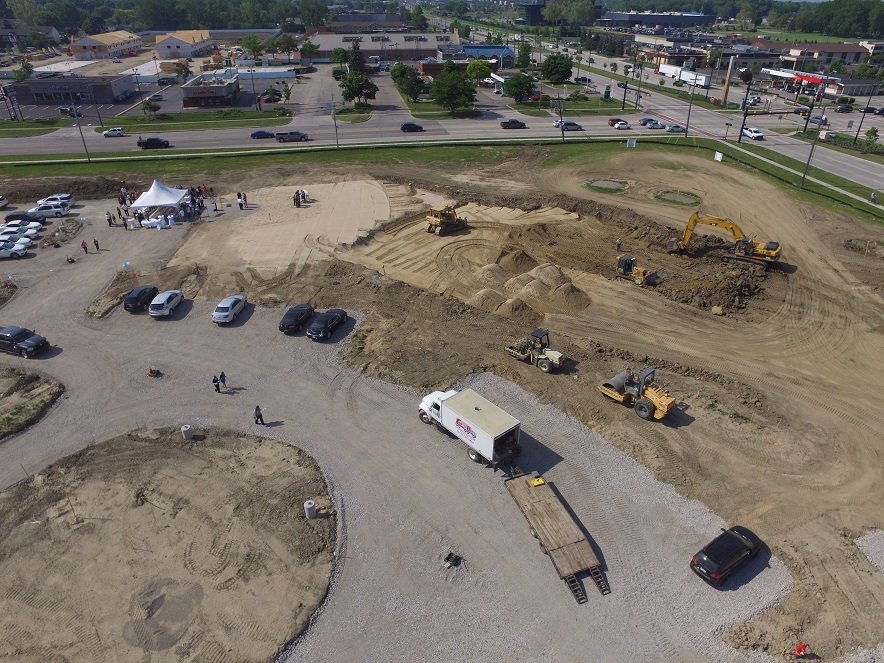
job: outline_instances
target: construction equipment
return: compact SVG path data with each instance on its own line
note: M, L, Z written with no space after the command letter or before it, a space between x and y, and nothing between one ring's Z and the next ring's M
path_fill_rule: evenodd
M610 398L626 405L632 405L637 415L641 418L647 420L653 418L658 420L663 418L675 404L675 400L662 388L653 384L655 375L655 367L645 366L637 376L629 369L619 373L606 382L597 386L598 391Z
M563 353L550 349L549 333L543 329L534 329L529 336L517 340L511 345L506 347L506 351L513 357L537 366L543 373L548 373L555 369L560 369L564 366L565 357Z
M694 212L686 225L681 241L674 238L670 239L667 245L667 252L673 253L685 250L698 224L720 228L731 233L735 241L732 249L733 255L726 256L725 260L735 260L764 265L776 264L779 260L781 253L781 245L775 241L763 242L748 238L736 223L732 220Z
M616 273L616 277L631 280L637 285L646 286L652 286L656 285L662 280L658 273L650 271L644 267L638 265L636 259L630 254L623 254L618 257Z
M447 206L443 208L434 208L429 211L426 218L427 222L427 232L436 234L440 236L467 228L467 219L463 217L458 217L453 206Z

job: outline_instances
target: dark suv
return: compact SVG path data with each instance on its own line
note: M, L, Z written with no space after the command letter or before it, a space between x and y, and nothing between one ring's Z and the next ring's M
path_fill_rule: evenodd
M278 327L281 332L289 334L297 332L314 314L314 308L309 304L299 304L288 309L279 323Z
M149 285L145 285L136 287L125 296L123 303L124 309L130 313L139 312L146 310L152 300L159 292L157 287Z
M154 137L142 138L140 136L137 142L137 146L143 149L153 149L168 148L170 145L169 141L158 137Z
M703 549L693 556L690 562L691 569L706 582L715 585L721 585L731 573L747 560L756 556L763 546L762 542L749 530L741 526L735 526L726 530L722 529L722 534L708 544Z

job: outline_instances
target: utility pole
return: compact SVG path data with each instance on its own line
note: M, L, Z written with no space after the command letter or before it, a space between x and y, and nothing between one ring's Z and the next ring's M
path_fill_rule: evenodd
M695 89L695 85L691 83L691 90L689 98L689 104L685 129L685 137L689 136L688 135L690 123L690 119L693 100L693 96Z
M861 118L855 135L852 144L855 145L857 141L864 119L868 111L864 111L861 115ZM874 95L875 94L870 94L866 104L866 108L868 108L871 101Z
M751 83L753 79L753 75L751 70L747 68L740 69L739 75L740 79L746 84L746 92L744 96L743 107L743 120L738 135L737 143L741 143L742 138L748 115L748 98L751 88Z
M563 144L565 141L565 132L563 120L563 104L560 96L557 90L557 103L559 114L559 122Z
M78 93L73 95L73 108L76 125L78 128L85 153L87 158L87 162L91 162L91 159L82 129L78 105L81 96Z
M339 148L338 127L336 120L336 103L333 99L332 104L332 116L334 125L335 133L336 147Z

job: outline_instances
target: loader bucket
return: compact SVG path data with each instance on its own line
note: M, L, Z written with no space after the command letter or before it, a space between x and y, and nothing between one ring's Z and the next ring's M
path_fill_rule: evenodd
M609 380L603 383L604 386L622 395L625 393L625 385L630 377L630 373L627 370L616 375Z

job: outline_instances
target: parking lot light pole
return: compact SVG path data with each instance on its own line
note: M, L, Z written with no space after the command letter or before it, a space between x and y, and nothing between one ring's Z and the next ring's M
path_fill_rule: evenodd
M732 124L731 122L725 122L726 127L726 131L723 140L727 141L728 132L729 134L729 129L731 128Z
M146 111L144 107L144 102L142 89L140 83L139 76L137 70L133 73L138 91L141 108L142 112L146 117Z

